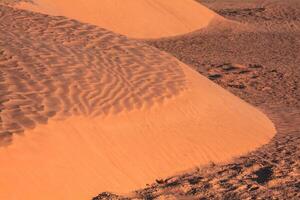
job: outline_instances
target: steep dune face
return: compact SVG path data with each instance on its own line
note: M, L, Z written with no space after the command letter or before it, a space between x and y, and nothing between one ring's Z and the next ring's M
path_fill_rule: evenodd
M48 14L65 16L85 22L91 23L99 26L130 37L139 38L157 38L178 35L188 33L196 30L208 25L211 20L216 16L216 14L192 0L119 0L75 0L34 0L35 4L27 3L23 3L19 4L19 7Z
M29 200L42 198L48 200L59 199L87 199L102 191L126 192L143 186L160 177L165 177L210 161L224 161L247 152L269 141L275 132L273 125L262 113L208 80L167 54L136 41L131 40L95 26L83 24L63 17L53 17L0 6L0 118L0 164L0 199L12 200L17 199Z

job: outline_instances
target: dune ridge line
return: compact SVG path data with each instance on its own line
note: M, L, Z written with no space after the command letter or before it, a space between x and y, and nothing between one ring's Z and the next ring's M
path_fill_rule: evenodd
M197 30L206 26L215 18L221 18L221 17L193 0L137 0L84 0L86 1L78 0L75 1L67 0L62 1L58 0L34 0L33 3L23 2L18 4L18 8L26 9L47 14L65 16L85 22L93 24L133 38L157 38L173 36L185 34Z
M0 6L0 45L2 49L0 53L1 133L0 161L1 165L0 176L0 199L38 199L43 193L43 199L84 199L91 198L100 191L126 192L143 186L159 177L165 177L180 171L213 161L218 162L227 160L247 152L269 141L275 132L273 124L264 114L197 73L173 57L147 45L113 33L101 28L60 17L56 17Z

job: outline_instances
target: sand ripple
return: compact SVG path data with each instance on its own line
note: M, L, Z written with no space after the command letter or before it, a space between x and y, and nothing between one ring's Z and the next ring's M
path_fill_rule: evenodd
M43 195L44 200L87 199L102 191L126 192L143 186L159 177L166 177L180 171L213 161L220 162L250 151L268 142L275 132L274 126L264 114L199 74L169 55L145 44L113 33L106 30L61 17L54 17L0 6L0 90L1 144L11 144L0 148L0 199L38 199Z
M125 37L114 34L106 30L90 25L84 25L72 20L68 20L62 17L44 18L43 15L34 14L0 6L0 38L0 95L1 118L0 125L0 142L10 142L12 134L22 132L27 128L33 128L38 124L45 124L50 117L63 117L73 115L97 116L117 113L123 110L130 110L150 106L155 102L160 102L177 94L185 87L185 79L184 74L175 59L170 59L170 56L138 42L129 40Z

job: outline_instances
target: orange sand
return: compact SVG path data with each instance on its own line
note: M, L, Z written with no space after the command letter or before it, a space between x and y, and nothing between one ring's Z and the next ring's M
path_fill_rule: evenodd
M9 91L3 94L7 100L3 104L3 127L8 127L13 120L27 127L31 126L26 116L34 121L35 129L26 129L23 136L14 133L12 143L6 147L0 147L0 199L11 200L21 199L26 200L77 200L88 199L102 191L126 192L142 187L158 178L167 176L211 161L220 162L245 153L269 141L275 133L274 126L264 114L197 73L167 54L103 30L90 37L84 37L91 29L85 33L82 28L89 28L67 20L50 23L38 21L49 20L46 16L35 17L35 23L31 23L31 19L22 12L9 23L0 22L12 33L0 35L5 39L3 44L9 46L2 55L6 56L2 64ZM44 9L91 22L96 15L94 23L134 37L156 37L184 33L205 25L214 14L191 1L146 1L126 0L122 1L102 0L100 6L93 0L80 2L51 0L40 0L40 6ZM55 110L56 116L48 119L48 124L40 124L42 113ZM27 97L33 99L43 112L38 112ZM7 21L14 17L8 13ZM162 10L166 7L171 7L168 11ZM160 21L161 30L156 24Z
M130 37L139 38L157 38L178 35L188 33L207 26L212 19L216 16L216 14L193 0L110 0L58 0L34 0L35 5L28 3L22 3L17 6L20 8L27 9L53 15L58 15L65 16L85 22L91 23L99 26Z
M224 161L233 157L247 152L269 141L275 132L273 125L263 114L210 81L191 70L186 66L182 65L188 82L188 88L178 96L149 108L94 118L82 117L70 117L63 121L52 120L46 125L40 125L35 129L25 132L25 136L15 136L13 144L5 148L0 149L0 161L1 165L0 176L0 199L12 200L21 198L25 200L39 199L42 195L43 200L87 199L101 191L127 192L153 182L156 178L168 176L180 171L213 161Z

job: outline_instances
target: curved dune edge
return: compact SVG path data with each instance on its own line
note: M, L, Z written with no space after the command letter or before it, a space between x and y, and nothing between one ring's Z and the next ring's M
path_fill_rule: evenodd
M93 118L83 117L70 117L63 121L50 119L47 125L38 125L35 129L25 131L24 136L15 135L13 142L10 146L0 149L0 161L1 165L0 176L0 199L39 199L42 193L44 199L89 199L100 191L128 192L134 189L142 187L160 177L165 177L201 164L205 164L211 161L217 162L224 161L252 150L269 141L275 133L275 128L269 119L259 111L182 64L188 86L186 90L161 104L156 104L150 108L145 108L141 110L125 111L119 114Z
M173 59L156 50L151 51L145 47L133 45L124 38L118 38L103 31L102 36L109 35L109 41L118 41L112 44L115 48L109 47L114 54L122 52L117 47L128 45L125 50L131 49L138 54L128 58L135 63L144 57L136 55L154 54L150 58L162 59L160 67L155 67L151 70L145 65L150 73L145 75L146 78L156 78L161 67L171 68L177 72L174 77L179 79L180 83L184 77L184 88L178 86L172 94L168 91L165 99L158 104L157 100L153 106L146 106L128 111L124 108L116 115L108 111L108 115L95 117L71 116L62 121L51 117L46 125L38 124L34 129L25 131L23 136L13 134L13 143L7 147L0 149L0 199L40 199L42 194L44 199L88 199L102 191L108 190L119 193L142 187L160 177L165 177L201 164L205 164L211 161L220 162L245 153L269 141L275 132L273 125L264 114L239 99L192 70L183 64L178 66L173 62L165 62ZM62 60L73 58L81 64L72 66L66 63L61 74L73 68L77 70L84 67L84 75L88 74L91 79L86 86L93 86L92 81L94 76L111 74L97 70L115 67L113 63L102 66L93 71L94 67L90 62L86 63L76 57L83 54L89 57L100 57L95 53L103 51L103 49L81 52L82 47L78 41L79 48L71 48L77 45L70 44L70 49L65 46L57 45L63 42L58 41L51 49L67 50L66 53L56 55L54 51L50 51L55 61L58 57ZM129 68L127 64L124 73L116 77L134 82L138 78L145 79L141 76L133 76L127 77ZM46 77L51 76L53 83L67 80L63 77L59 79L55 74L50 73ZM22 32L30 42L40 42L35 35L26 35ZM52 39L57 30L49 30L51 34L41 40ZM72 82L82 83L80 71ZM98 48L107 42L101 42L92 45ZM31 65L21 67L32 69L37 66ZM42 64L46 59L34 58ZM108 85L109 81L105 78L104 86ZM103 88L91 87L93 91ZM145 59L145 63L139 65L147 64L150 59ZM79 93L86 90L82 89L73 93ZM16 38L12 39L7 36L9 40L15 42ZM69 106L74 104L66 104L61 107ZM158 84L157 88L166 86ZM19 50L11 47L11 51ZM168 74L164 79L172 77ZM130 89L138 88L139 84ZM128 91L125 95L132 96ZM179 72L182 68L184 75Z
M68 0L34 0L34 4L22 2L15 6L19 8L47 14L64 16L96 25L133 38L145 38L150 39L173 36L185 34L205 27L216 17L221 18L217 14L193 0L171 0L150 0L101 0L100 2L97 0L74 1Z

